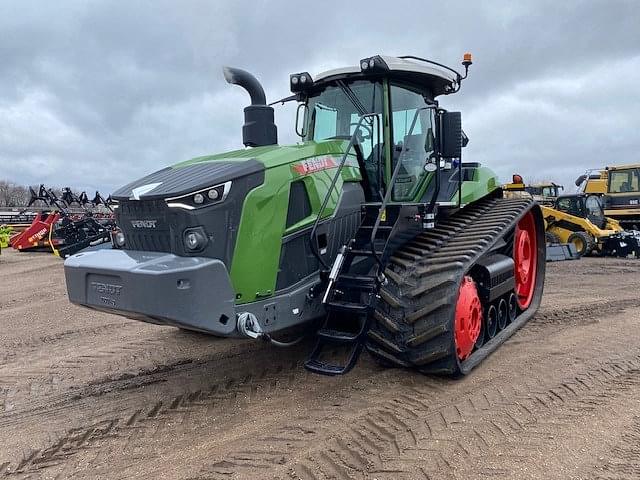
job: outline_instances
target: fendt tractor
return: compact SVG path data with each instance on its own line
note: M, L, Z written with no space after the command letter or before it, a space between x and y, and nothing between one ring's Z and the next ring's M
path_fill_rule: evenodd
M640 164L631 164L629 165L608 166L601 170L589 170L575 181L576 186L579 187L579 191L588 194L602 195L606 215L620 222L621 226L628 230L640 230Z
M297 100L296 130L302 142L291 146L278 146L274 113L258 80L244 70L224 68L225 80L246 89L253 103L244 109L243 150L196 158L156 172L119 189L113 195L119 232L113 239L114 248L75 254L64 262L69 297L71 302L148 322L224 336L241 336L289 346L297 329L317 336L316 344L304 366L317 374L337 375L350 371L364 348L384 365L413 367L423 373L466 374L526 322L540 306L545 270L545 235L541 208L531 199L505 199L496 174L484 166L460 161L468 139L461 127L461 113L444 110L436 98L458 92L472 62L466 54L464 75L442 64L412 56L373 56L353 65L312 76L306 72L290 75L291 96L274 103Z

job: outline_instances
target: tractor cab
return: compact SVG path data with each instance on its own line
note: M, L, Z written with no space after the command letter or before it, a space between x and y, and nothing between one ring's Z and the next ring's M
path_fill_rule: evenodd
M453 93L459 88L462 77L452 69L430 61L414 57L398 57L377 56L361 60L358 66L337 69L322 73L313 78L307 72L291 75L291 89L299 102L297 131L305 142L323 142L336 139L351 140L360 171L367 201L381 201L389 186L394 169L400 166L392 185L391 202L421 201L436 195L439 201L449 201L458 188L457 176L460 165L461 147L467 144L467 139L461 129L460 114L441 109L435 99L439 95ZM442 181L436 190L435 182L430 182L436 169ZM467 69L471 63L470 56L463 63Z
M555 200L554 205L555 209L577 217L587 219L593 224L599 228L604 229L608 223L604 213L604 208L602 202L601 197L597 195L590 195L579 193L580 194L564 195L560 196Z
M637 229L640 227L640 164L629 165L610 167L605 168L607 176L607 192L604 196L605 208L607 211L607 215L619 220L626 228Z
M544 205L552 205L557 197L559 196L564 189L564 186L551 182L543 183L528 185L524 188L528 193L532 195L535 200Z

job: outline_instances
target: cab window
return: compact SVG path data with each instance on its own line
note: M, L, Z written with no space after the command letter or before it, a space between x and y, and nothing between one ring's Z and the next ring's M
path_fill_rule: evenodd
M429 105L422 94L405 87L391 84L390 93L392 132L393 165L394 169L398 161L402 162L393 190L393 200L404 201L414 198L422 183L423 178L428 174L424 169L425 162L434 152L435 147L434 126L434 111L430 108L425 108Z
M602 205L598 196L594 196L596 195L591 195L586 198L585 204L588 214L594 216L603 216Z
M565 212L569 212L571 208L571 199L567 198L562 198L564 199L559 199L557 202L557 209Z
M360 118L363 114L377 113L379 122L374 118L365 119L362 123L359 131L358 142L366 159L384 138L380 130L383 107L383 96L381 83L361 80L349 83L331 84L319 93L310 96L308 100L308 117L307 140L320 141L332 139L342 139L349 140L356 129Z
M378 81L358 80L350 82L333 82L321 91L311 94L307 101L307 124L305 140L319 141L335 139L350 140L357 127L361 117L366 114L376 114L363 120L357 133L356 140L364 158L364 164L371 191L367 193L375 197L379 195L379 191L384 188L383 177L385 153L382 117L384 102L382 83Z
M634 168L635 169L616 170L610 171L609 178L609 193L616 193L640 192L640 169Z
M573 215L583 217L582 206L581 201L579 197L570 197L568 198L562 198L557 201L557 209Z

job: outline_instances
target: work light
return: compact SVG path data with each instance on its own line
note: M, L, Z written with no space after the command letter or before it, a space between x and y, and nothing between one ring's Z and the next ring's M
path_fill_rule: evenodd
M299 73L290 75L290 88L292 93L297 93L302 91L308 88L313 85L313 80L311 76L308 72Z

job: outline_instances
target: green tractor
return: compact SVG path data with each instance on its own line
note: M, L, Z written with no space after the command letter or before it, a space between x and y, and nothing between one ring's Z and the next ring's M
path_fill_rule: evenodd
M165 168L123 187L113 194L119 231L112 239L113 248L79 253L64 261L69 298L73 303L143 321L222 336L261 339L280 346L292 344L273 338L295 326L318 338L304 367L320 374L339 375L352 369L364 348L384 365L416 368L419 372L455 375L466 374L534 315L541 301L545 269L544 221L539 206L530 198L505 198L496 175L483 165L461 162L462 150L468 140L461 126L461 113L445 111L436 98L458 92L471 64L471 55L464 55L465 75L436 62L416 57L373 56L353 65L312 76L306 72L290 75L291 96L274 103L297 100L296 130L302 142L289 146L278 146L274 113L258 80L243 69L224 68L225 79L247 90L253 103L244 109L243 150L197 158ZM338 344L343 355L338 361L332 353Z

